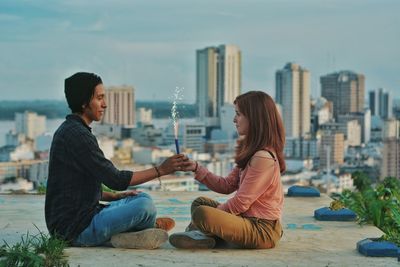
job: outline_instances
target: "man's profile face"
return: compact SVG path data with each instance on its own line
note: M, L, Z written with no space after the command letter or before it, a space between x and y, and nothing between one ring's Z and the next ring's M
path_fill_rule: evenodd
M89 122L96 121L100 121L102 118L107 107L105 100L105 90L103 84L100 84L95 87L95 90L93 96L90 101L88 106L84 107L83 111L83 115Z

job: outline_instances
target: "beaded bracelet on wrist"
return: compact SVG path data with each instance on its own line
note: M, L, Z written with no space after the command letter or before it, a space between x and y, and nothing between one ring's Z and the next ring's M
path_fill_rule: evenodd
M196 172L198 168L198 163L199 162L195 161L195 167L193 171L191 172Z
M160 180L161 175L159 170L156 165L155 167L154 165L154 168L157 174L156 178L158 178L160 186L161 186L161 178Z

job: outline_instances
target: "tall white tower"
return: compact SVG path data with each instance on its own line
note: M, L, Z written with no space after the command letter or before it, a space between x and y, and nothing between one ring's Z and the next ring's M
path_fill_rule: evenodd
M241 92L241 51L236 45L221 45L217 47L209 47L202 49L196 51L196 92L199 116L202 121L205 121L207 126L219 126L220 122L221 108L225 103L232 104L234 100Z
M309 71L293 63L287 63L284 68L276 72L276 102L281 105L282 111L282 116L286 132L286 136L296 138L304 136L310 132L310 75Z
M218 49L219 51L218 56L219 54L218 66L219 70L218 81L218 92L221 93L221 97L219 97L220 103L220 107L226 103L233 104L234 99L240 94L241 86L241 52L238 46L230 45L221 45Z

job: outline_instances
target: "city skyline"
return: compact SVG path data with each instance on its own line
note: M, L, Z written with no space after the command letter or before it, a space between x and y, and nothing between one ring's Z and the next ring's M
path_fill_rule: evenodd
M184 1L97 1L93 3L86 1L17 1L6 0L0 2L0 46L1 52L0 80L1 100L60 99L64 99L63 86L64 78L77 71L90 71L101 75L106 86L133 85L138 100L166 100L172 96L175 87L183 87L183 102L194 103L196 94L196 50L211 46L234 43L242 52L242 93L251 90L262 90L275 96L275 72L288 62L297 63L310 71L312 96L320 96L320 76L343 70L349 70L365 75L365 91L383 88L392 94L393 98L400 98L400 79L397 73L400 68L400 53L398 49L400 42L400 19L397 15L400 5L399 1L333 1L327 2L311 1L203 1L188 3Z

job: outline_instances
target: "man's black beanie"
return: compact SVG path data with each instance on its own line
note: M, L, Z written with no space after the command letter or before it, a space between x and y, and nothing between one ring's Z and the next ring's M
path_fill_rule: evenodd
M65 90L64 90L68 105L72 112L82 112L82 105L88 104L94 93L94 89L98 84L102 84L101 78L97 75L93 73L79 72L65 79Z

